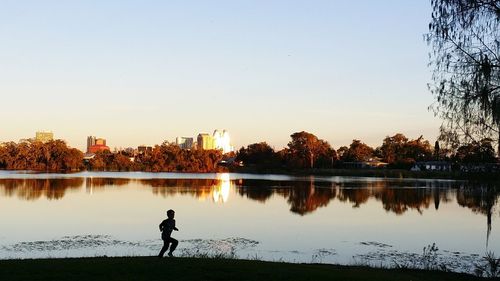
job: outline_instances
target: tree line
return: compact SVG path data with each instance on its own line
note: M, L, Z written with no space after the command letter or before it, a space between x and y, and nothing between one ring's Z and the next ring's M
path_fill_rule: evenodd
M77 149L68 147L64 141L60 140L55 140L44 143L40 142L23 142L19 143L11 142L5 143L0 146L0 169L13 170L25 170L48 171L80 171L83 167L83 153Z
M191 150L181 149L178 145L167 143L154 146L151 152L142 153L134 156L123 151L116 153L112 153L109 151L101 151L96 153L95 157L90 160L87 164L87 169L94 171L134 171L157 172L217 172L222 168L217 165L224 158L221 150L205 150L195 149Z
M44 143L35 141L16 143L11 141L0 146L0 169L11 170L26 170L60 172L66 172L86 170L97 171L135 171L158 172L216 172L221 168L217 165L223 158L222 152L218 150L188 150L180 149L177 145L166 143L154 147L152 151L132 156L124 151L113 153L108 150L97 152L94 157L84 162L84 153L75 148L71 148L62 140L55 140Z
M89 161L84 161L83 153L79 149L68 147L63 140L50 141L45 143L39 142L5 143L0 146L0 169L13 170L30 170L60 172L87 170L96 171L135 171L158 172L216 172L226 169L220 165L222 160L234 160L263 171L267 169L296 169L341 168L347 163L373 161L381 161L387 163L389 168L410 168L416 161L442 160L458 163L486 163L497 162L491 139L485 138L478 142L471 142L455 148L451 147L440 148L438 141L433 146L421 136L415 139L410 139L399 133L385 138L380 146L374 148L356 139L349 145L335 149L327 142L308 132L302 131L290 135L291 140L285 148L277 151L265 142L254 143L240 149L235 153L225 155L219 150L182 149L178 146L167 142L154 146L152 150L135 155L130 154L125 151L114 153L107 150L98 152Z
M372 161L379 161L387 163L389 168L410 168L417 161L447 161L455 163L489 163L497 161L491 139L485 138L478 142L470 142L455 149L446 147L441 149L438 141L433 146L421 136L416 139L410 139L400 133L385 138L379 147L374 148L355 138L349 146L342 146L336 150L327 142L310 133L303 131L291 134L291 140L285 148L276 152L267 142L254 143L240 149L237 153L237 160L242 161L247 165L252 165L259 169L280 168L341 168L345 163Z

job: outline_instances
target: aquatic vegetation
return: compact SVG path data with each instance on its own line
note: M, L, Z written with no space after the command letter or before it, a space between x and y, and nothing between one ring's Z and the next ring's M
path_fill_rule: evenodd
M480 261L479 255L457 252L452 252L445 250L440 250L435 243L423 247L422 254L397 250L391 246L372 244L369 245L365 243L364 245L373 247L375 249L366 253L353 256L356 264L377 267L392 267L402 269L419 269L447 271L466 273L474 273L476 264Z
M483 277L483 276L491 278L498 277L500 277L500 258L496 257L494 253L490 251L486 253L486 254L483 258L481 263L479 263L475 264L475 269L474 273L478 276Z

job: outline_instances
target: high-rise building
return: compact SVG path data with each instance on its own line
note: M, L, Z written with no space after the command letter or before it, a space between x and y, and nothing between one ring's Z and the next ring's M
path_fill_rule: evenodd
M194 138L190 137L177 137L176 140L176 144L182 149L192 149L194 145Z
M53 133L51 132L47 132L39 131L41 132L36 132L35 139L35 141L44 142L42 143L48 142L53 140Z
M230 136L226 130L219 131L221 130L215 130L213 135L208 134L204 133L200 133L197 138L197 148L206 150L211 149L216 149L220 150L224 153L230 152L234 150L230 143Z
M90 152L90 148L95 145L96 145L96 137L94 136L88 136L87 139L87 152Z
M148 154L152 153L153 149L153 147L152 146L140 145L142 146L138 146L137 151L138 149L138 154Z
M233 149L230 143L230 137L227 131L225 130L221 131L219 130L215 130L213 134L215 149L223 150L222 151L223 153L227 153L233 151Z
M199 149L208 150L215 149L214 140L213 136L209 134L205 133L200 133L197 138L197 148Z

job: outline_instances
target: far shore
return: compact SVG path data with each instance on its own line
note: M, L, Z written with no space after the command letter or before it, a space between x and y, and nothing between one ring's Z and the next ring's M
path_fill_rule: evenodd
M233 172L244 173L267 174L284 174L305 176L309 175L322 176L338 176L361 177L395 178L435 179L460 180L475 180L500 181L500 174L487 172L481 173L466 173L458 171L445 172L443 171L413 171L401 169L374 168L370 169L314 169L292 170L260 170L252 168L242 167L231 171Z
M401 169L374 168L368 169L339 169L335 168L329 169L266 169L251 167L237 167L225 168L225 167L215 171L207 172L168 171L162 172L140 171L121 171L117 170L97 171L87 171L90 172L102 172L125 173L131 172L160 173L171 173L188 174L192 173L199 174L230 173L258 174L267 175L271 174L297 176L335 176L358 177L393 178L410 179L429 179L458 180L481 181L500 181L500 173L490 172L470 172L466 173L458 171L445 172L443 171L413 171ZM43 171L31 170L28 172L37 173L60 173L67 174L83 172L88 170L72 171ZM10 170L0 169L0 171L6 171L19 172L27 170Z
M261 175L268 175L272 174L279 175L302 176L326 176L363 177L389 178L410 179L431 179L477 181L500 182L500 174L493 172L471 172L467 173L456 171L447 172L435 171L413 171L401 169L374 168L370 169L339 169L335 168L331 169L266 169L251 167L232 167L228 169L224 167L216 171L206 172L167 171L163 172L139 171L115 171L111 170L105 171L87 171L97 173L102 172L125 173L169 173L188 174L192 173L197 174L232 173L254 174ZM34 173L58 173L67 174L83 172L88 170L74 171L63 171L5 170L0 169L0 171L12 171L10 172L22 171Z

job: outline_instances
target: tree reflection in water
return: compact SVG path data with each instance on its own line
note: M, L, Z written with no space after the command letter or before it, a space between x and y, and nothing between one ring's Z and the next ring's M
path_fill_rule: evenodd
M21 199L33 201L43 197L51 200L56 199L54 200L62 199L68 189L74 190L79 189L83 185L84 179L82 178L73 178L69 179L0 179L0 190L4 195L9 197L16 196Z
M226 173L216 179L173 179L169 178L143 179L111 178L63 178L41 179L0 179L0 191L3 196L11 197L16 196L21 199L28 200L34 200L44 197L51 199L62 199L67 189L75 190L85 186L86 192L104 191L108 187L125 186L131 184L139 184L144 186L151 187L153 194L165 197L176 195L189 195L202 200L208 199L221 203L230 200L229 196L233 191L243 197L263 203L274 195L282 197L289 203L291 212L301 215L306 215L314 212L319 208L327 206L332 200L336 199L340 202L351 203L353 208L360 208L371 199L380 201L386 211L401 215L410 210L415 210L420 213L432 206L438 211L441 202L451 202L454 195L459 205L486 216L489 230L491 226L491 218L498 200L500 189L498 185L483 183L472 183L449 181L427 181L419 180L411 181L389 180L335 181L315 180L312 176L309 180L291 181L278 181L254 179L244 179L230 180Z

